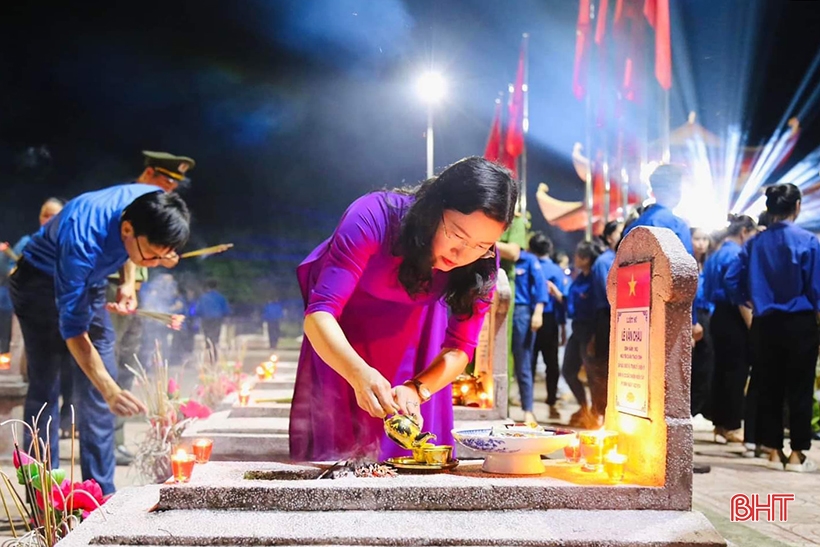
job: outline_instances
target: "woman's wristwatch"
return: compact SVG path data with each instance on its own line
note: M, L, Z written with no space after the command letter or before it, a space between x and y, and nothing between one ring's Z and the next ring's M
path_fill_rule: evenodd
M417 392L422 403L426 402L430 399L432 395L429 389L421 382L417 379L411 379L403 384L409 387L413 387Z

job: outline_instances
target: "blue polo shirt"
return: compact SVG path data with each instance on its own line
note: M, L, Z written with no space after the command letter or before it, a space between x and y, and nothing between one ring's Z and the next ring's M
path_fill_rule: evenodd
M540 257L539 260L543 275L546 281L552 282L563 295L569 287L566 281L567 277L563 270L548 257ZM565 324L565 311L564 313L565 304L557 302L547 289L549 300L544 306L544 313L549 313L554 314L559 324Z
M691 237L690 227L683 219L673 214L671 210L658 204L652 204L631 224L624 231L622 237L626 237L629 232L637 226L662 227L672 230L679 238L690 255L694 255Z
M608 249L596 259L591 269L592 287L592 297L594 301L596 310L600 310L609 309L610 307L607 297L606 289L609 272L614 262L616 255L613 250Z
M704 279L703 294L704 298L713 304L731 302L724 285L724 280L730 265L736 260L741 251L741 246L733 241L728 240L723 243L719 249L705 261L703 275Z
M728 268L724 285L731 302L739 305L751 301L755 316L764 316L773 312L795 313L820 310L820 243L815 235L789 222L776 222L766 230L749 240Z
M201 318L206 319L219 319L228 316L231 312L229 304L222 294L215 290L209 290L200 296L196 304L196 315Z
M567 311L569 316L576 321L592 321L595 317L595 303L591 293L592 289L591 285L592 281L591 275L587 276L580 272L575 280L571 283L567 300L568 304Z
M549 300L549 295L539 259L534 255L526 251L521 251L519 259L515 262L515 305L526 305L532 308L538 303L542 303L546 304Z
M83 194L68 202L61 212L53 218L34 235L23 251L23 255L27 263L49 275L54 276L55 297L59 316L59 326L62 337L68 339L87 332L92 319L93 311L88 296L89 288L103 284L107 276L117 271L127 260L128 256L121 238L120 223L122 214L126 207L139 197L149 193L162 191L157 187L143 184L125 184Z

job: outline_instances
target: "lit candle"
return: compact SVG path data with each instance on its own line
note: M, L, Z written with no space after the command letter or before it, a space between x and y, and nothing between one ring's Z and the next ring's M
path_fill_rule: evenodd
M186 452L185 450L180 448L171 458L172 470L175 482L180 483L186 483L190 480L195 461L195 456Z
M480 408L484 408L482 409L488 408L488 403L489 397L487 393L483 392L481 392L479 396L480 402Z
M267 373L265 369L260 365L261 366L257 366L255 370L257 377L259 381L263 381L267 378Z
M618 433L613 431L605 431L602 429L595 431L586 431L580 433L580 457L584 459L584 464L583 469L586 471L600 471L604 455L617 446L617 441Z
M614 449L607 453L604 459L604 469L611 480L615 482L619 482L623 480L624 474L624 469L627 459L626 455L618 453L616 449Z
M466 395L469 391L469 387L466 383L461 385L460 390L462 394L462 395Z
M278 356L275 354L271 354L269 361L276 363L278 360Z
M266 379L270 379L274 376L276 369L276 365L274 361L267 361L262 365L265 371L265 375Z
M247 406L249 399L249 388L247 384L242 384L238 397L239 402L240 406Z
M578 463L580 459L580 443L579 438L575 437L570 444L564 447L564 451L565 457L567 462Z
M213 446L213 439L197 439L193 445L193 452L195 457L196 463L200 464L207 463L210 458Z

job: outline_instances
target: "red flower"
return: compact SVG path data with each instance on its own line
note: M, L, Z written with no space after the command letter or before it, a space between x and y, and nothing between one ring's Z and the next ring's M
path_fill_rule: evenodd
M189 400L187 403L180 405L180 411L185 418L208 418L211 414L211 410L206 406L194 400Z
M108 498L103 495L100 485L93 478L80 483L74 483L72 495L72 488L69 480L65 479L59 487L55 485L52 490L51 502L54 510L63 512L70 508L69 512L78 511L82 511L82 517L85 518L100 505L104 504ZM36 493L37 503L40 509L44 509L42 493L38 490Z

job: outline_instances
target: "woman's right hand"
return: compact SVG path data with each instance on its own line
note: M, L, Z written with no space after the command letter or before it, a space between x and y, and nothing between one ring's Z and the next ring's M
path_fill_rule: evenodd
M393 397L391 384L374 368L368 366L356 374L351 380L350 384L354 390L358 406L376 418L383 418L388 415L397 413L399 409Z

